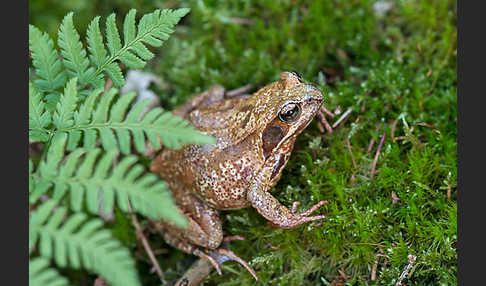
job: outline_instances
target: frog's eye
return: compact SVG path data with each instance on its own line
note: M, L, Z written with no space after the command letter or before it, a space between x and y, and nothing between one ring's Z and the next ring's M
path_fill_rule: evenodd
M281 109L278 114L279 118L282 122L289 123L291 123L297 120L300 114L301 109L299 105L295 103L286 103Z

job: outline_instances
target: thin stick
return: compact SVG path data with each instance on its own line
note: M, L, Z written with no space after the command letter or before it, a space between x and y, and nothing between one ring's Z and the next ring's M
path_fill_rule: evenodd
M128 208L131 215L132 221L134 225L137 232L137 236L141 238L143 246L149 257L156 271L156 272L160 279L162 283L167 284L167 283L164 278L164 274L161 269L145 236L136 217L136 216L132 211L132 209L130 203L128 203Z
M417 125L427 127L432 129L436 129L433 125L423 122L419 122L421 123L417 123Z
M332 129L326 118L324 114L321 110L319 110L316 115L318 117L319 121L319 123L323 124L326 130L331 134L333 130Z
M173 286L196 286L200 284L210 273L212 271L213 267L210 262L206 259L199 258L184 274Z
M357 165L353 154L352 151L352 150L349 139L348 137L346 140L347 147L349 152L351 156L352 162L355 169L357 169Z
M322 108L320 108L322 112L326 113L328 115L332 118L336 117L334 116L336 115L323 106L320 107Z
M346 281L349 279L349 276L346 275L343 269L339 269L338 271L342 278Z
M344 121L352 111L352 109L350 108L344 112L342 116L332 125L332 128L336 128L342 121Z
M371 152L373 146L375 141L372 137L369 143L367 151L368 153Z
M375 171L377 161L383 144L384 140L386 136L386 133L384 133L380 141L374 158L371 169L370 178L370 182L371 180L372 182Z
M332 133L333 131L331 126L325 117L324 115L322 118L322 122L324 125L324 126L329 133Z
M391 129L391 138L393 142L396 142L396 139L394 135L395 135L395 132L398 121L398 119L395 119L392 124Z
M399 277L397 283L396 282L395 286L400 286L402 285L402 281L409 273L409 272L413 266L416 262L417 257L414 255L410 254L409 256L408 254L408 263L404 270Z
M236 89L231 90L227 92L226 92L225 96L229 98L246 93L248 91L253 88L253 85L251 84L247 84L247 85L240 87Z
M104 92L107 92L113 85L113 83L111 79L109 78L108 78L105 84L104 88Z
M375 260L372 268L371 277L371 281L375 281L376 279L376 273L379 260L379 256L378 253L375 257Z
M232 18L228 18L228 22L239 24L250 25L254 24L254 21L250 19L234 17L230 17Z

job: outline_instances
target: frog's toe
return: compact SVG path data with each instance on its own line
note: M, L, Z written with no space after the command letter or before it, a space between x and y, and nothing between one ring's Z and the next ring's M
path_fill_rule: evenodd
M252 267L245 261L239 257L230 250L228 249L227 242L229 241L225 241L220 248L214 250L210 250L209 252L211 257L215 259L218 263L220 267L224 262L231 260L235 261L239 263L246 268L255 279L256 280L258 280L256 273ZM235 238L233 236L233 240L236 239L240 240L241 239Z
M202 258L204 258L208 260L216 270L218 274L219 275L221 276L222 275L221 266L222 262L221 264L218 259L215 258L211 255L209 255L198 249L197 248L195 252L194 250L194 254Z
M323 200L319 202L306 211L300 214L303 216L308 216L322 206L329 203L328 202L327 200Z

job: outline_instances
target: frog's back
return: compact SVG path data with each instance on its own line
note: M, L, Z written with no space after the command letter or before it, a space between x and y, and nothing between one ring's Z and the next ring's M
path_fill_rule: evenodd
M219 149L217 145L189 145L181 149L177 150L165 148L152 163L151 170L156 173L160 174L163 180L167 182L172 192L176 192L179 190L190 191L216 209L236 209L249 206L246 197L246 193L255 175L255 170L259 169L259 160L255 157L255 153L247 147L258 143L251 136L234 146L231 146Z

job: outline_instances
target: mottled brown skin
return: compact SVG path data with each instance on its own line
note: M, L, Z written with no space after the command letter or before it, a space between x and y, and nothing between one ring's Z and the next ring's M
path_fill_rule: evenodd
M323 96L314 86L302 82L296 73L282 72L277 82L273 82L259 90L255 94L226 99L223 88L218 86L196 96L184 104L175 109L173 113L188 120L200 131L216 138L217 143L213 145L189 145L179 150L164 149L151 164L151 171L159 174L168 184L181 212L185 214L189 222L187 229L181 229L164 222L164 237L168 243L184 251L209 259L220 273L219 265L226 260L237 260L248 268L250 267L222 245L223 239L222 224L217 210L238 209L252 206L263 216L275 225L282 228L292 228L304 223L324 218L324 216L308 216L326 202L321 201L307 211L300 213L288 209L269 193L280 178L284 167L289 159L296 137L311 121L323 102ZM296 104L300 110L297 117L289 121L283 120L285 111L294 108ZM231 236L228 240L241 238Z

